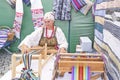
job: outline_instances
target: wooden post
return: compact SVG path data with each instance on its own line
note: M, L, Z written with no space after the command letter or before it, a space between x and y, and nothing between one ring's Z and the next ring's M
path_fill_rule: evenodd
M12 80L14 77L15 79L16 73L20 73L21 72L17 72L16 69L17 65L16 67L16 63L18 64L21 64L16 62L19 62L20 61L16 61L16 59L18 56L21 60L22 56L22 54L13 54L12 57L12 69L11 67L12 71L11 69L12 75ZM41 67L42 69L41 65L42 67L41 58L41 54L37 54L39 55L34 55L33 54L32 59L38 59L38 73L37 71L38 75L39 76L41 72ZM36 73L36 72L35 71L35 73Z
M11 61L12 59L12 71L11 69L12 74L12 78L14 78L16 74L16 54L13 54L12 57Z
M43 54L43 58L46 59L47 55L47 43L45 43L45 48L44 46L45 49L43 50L45 50Z
M38 65L38 77L40 78L41 77L42 67L42 58L43 57L39 56Z

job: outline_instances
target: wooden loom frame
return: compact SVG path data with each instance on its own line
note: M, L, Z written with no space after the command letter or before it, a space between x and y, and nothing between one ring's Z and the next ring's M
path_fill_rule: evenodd
M57 72L58 72L60 76L63 76L65 72L71 72L72 70L72 66L76 66L74 65L79 66L89 66L90 67L90 71L93 72L99 72L101 73L93 76L91 76L91 80L95 80L101 76L103 79L104 80L106 80L105 67L104 69L105 66L103 61L102 56L101 54L97 54L87 53L83 54L73 53L60 53L58 59L59 57L58 64L58 68Z
M41 76L41 71L42 69L49 60L49 59L53 58L51 57L55 55L53 54L57 52L57 50L47 50L47 45L46 43L44 47L37 46L35 47L30 48L32 49L30 50L39 50L44 49L39 53L41 54L37 54L33 55L32 59L38 59L38 72L33 72L36 74L38 74L38 76ZM22 58L22 54L13 54L11 58L12 62L11 68L12 78L16 78L15 77L17 73L21 73L22 72L17 72L16 69L16 67L22 63L23 62L21 58ZM54 79L55 73L57 71L54 71L53 79ZM16 58L20 58L21 59L17 61ZM52 54L48 55L47 54L48 52ZM42 59L44 59L44 60L43 64L42 61L41 63Z

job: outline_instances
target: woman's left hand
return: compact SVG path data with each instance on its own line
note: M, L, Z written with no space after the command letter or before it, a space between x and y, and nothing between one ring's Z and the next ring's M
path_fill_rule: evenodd
M60 53L67 53L66 49L64 48L60 48Z

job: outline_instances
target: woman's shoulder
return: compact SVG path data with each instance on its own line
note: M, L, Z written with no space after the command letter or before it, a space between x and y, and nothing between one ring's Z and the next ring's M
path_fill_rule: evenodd
M55 26L55 27L57 31L61 31L61 28L57 26Z
M43 31L43 27L38 27L40 28L35 29L35 32L39 32Z
M38 27L40 28L34 29L38 31L43 30L43 27Z
M40 27L36 29L30 34L38 34L42 32L43 28L41 27Z

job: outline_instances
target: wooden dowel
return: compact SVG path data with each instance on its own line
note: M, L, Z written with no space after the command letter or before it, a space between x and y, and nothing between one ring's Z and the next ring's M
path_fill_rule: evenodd
M77 53L60 53L60 56L99 56L97 57L102 56L102 54L98 54L88 53L83 54Z

